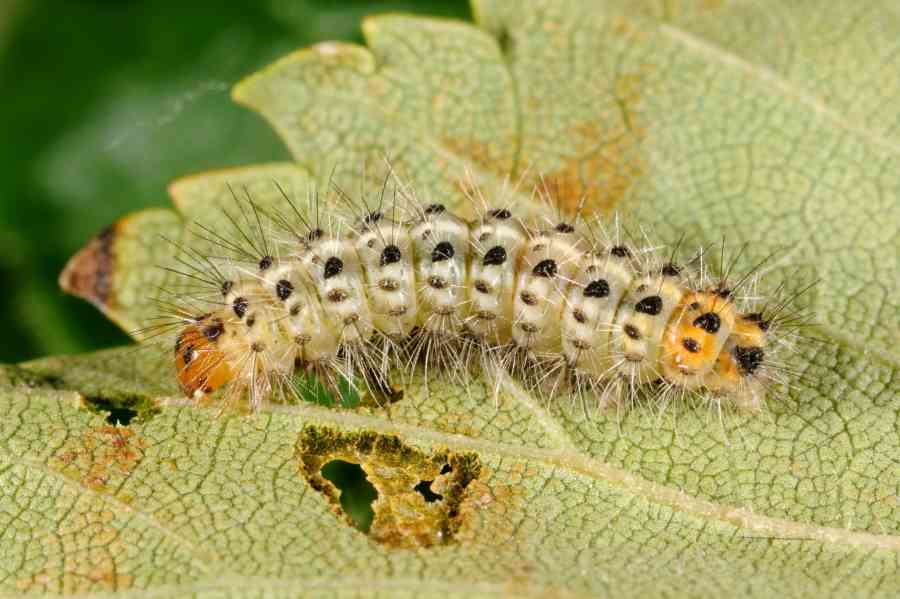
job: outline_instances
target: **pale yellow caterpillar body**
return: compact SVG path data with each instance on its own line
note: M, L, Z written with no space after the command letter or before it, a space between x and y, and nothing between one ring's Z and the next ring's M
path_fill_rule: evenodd
M490 376L504 371L549 398L569 392L596 398L597 405L621 405L643 389L655 386L668 398L698 393L749 411L760 409L770 383L781 381L787 371L778 358L788 336L783 303L757 295L758 268L737 279L730 264L713 276L701 249L684 264L647 242L634 243L615 221L570 216L523 222L512 205L485 203L471 221L462 218L437 201L422 202L400 188L386 209L383 196L372 206L338 191L350 213L319 219L319 207L302 212L285 193L285 210L269 214L256 208L251 199L238 203L244 219L231 218L239 234L215 236L232 256L205 256L192 267L214 280L204 306L197 308L196 297L176 315L180 329L173 347L178 381L186 396L200 399L225 386L247 395L254 408L280 391L299 369L310 373L333 391L345 380L377 396L392 395L397 387L393 373L423 367L428 375L448 375L463 382L475 368Z

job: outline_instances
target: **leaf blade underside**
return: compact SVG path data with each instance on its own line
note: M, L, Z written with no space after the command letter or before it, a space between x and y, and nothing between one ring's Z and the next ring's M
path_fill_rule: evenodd
M144 291L172 281L155 268L165 247L150 231L181 241L187 220L211 221L230 196L223 183L251 186L260 203L278 200L270 182L275 177L302 198L310 181L325 185L333 170L352 190L361 163L389 152L394 166L420 190L465 211L459 180L466 170L490 193L506 179L553 175L566 202L585 196L595 211L623 211L670 242L686 231L696 243L749 242L749 260L785 248L768 277L775 284L797 277L822 281L808 301L818 318L815 334L824 339L796 359L803 377L762 416L728 416L722 424L703 408L681 408L662 417L643 409L586 420L569 404L546 406L507 381L496 405L489 390L475 380L467 391L446 383L415 381L391 410L339 411L304 405L248 418L170 406L146 421L118 430L80 407L81 397L133 395L162 400L177 393L166 377L168 354L125 350L35 362L7 374L0 425L0 478L5 494L0 526L14 542L0 557L5 589L210 595L242 585L246 595L343 594L364 586L374 597L428 592L464 596L528 595L629 596L896 594L900 522L900 401L897 394L900 197L894 124L886 107L877 121L851 106L844 90L863 75L839 67L855 53L836 43L833 66L812 63L820 43L807 25L796 58L766 55L760 36L742 34L742 23L773 27L763 16L773 3L682 3L677 15L669 3L481 2L474 4L478 25L398 16L379 17L364 24L368 48L331 43L293 54L236 86L234 97L260 111L284 138L299 166L280 163L200 175L174 183L171 192L180 213L144 212L116 225L106 297L93 299L126 328L136 328L157 311ZM294 446L302 427L310 424L396 435L413 447L475 451L485 470L470 491L458 540L444 547L413 552L377 545L333 516L326 501L300 477ZM779 10L799 24L817 7L800 3ZM848 45L870 37L879 49L889 42L847 25ZM879 51L868 72L891 66L892 54ZM897 85L890 79L878 96L896 97ZM884 12L884 26L898 28L894 13ZM88 276L85 295L103 287Z

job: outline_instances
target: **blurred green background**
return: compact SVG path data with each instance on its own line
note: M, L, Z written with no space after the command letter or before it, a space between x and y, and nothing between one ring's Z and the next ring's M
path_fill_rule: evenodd
M287 151L261 118L229 101L231 84L294 49L327 39L361 41L360 20L370 14L396 11L470 19L466 0L399 1L249 0L242 2L199 2L99 0L0 0L0 130L2 134L0 169L0 327L0 362L18 361L54 354L82 352L128 342L128 338L85 301L63 295L55 282L67 259L97 232L123 214L146 207L170 205L164 188L176 177L208 169L288 158Z

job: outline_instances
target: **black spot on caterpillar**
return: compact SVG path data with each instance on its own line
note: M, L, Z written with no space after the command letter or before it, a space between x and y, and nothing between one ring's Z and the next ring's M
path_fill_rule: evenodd
M454 250L451 243L443 241L436 245L431 254L432 261L437 262L450 259L454 256Z
M249 306L248 301L242 297L237 297L232 303L233 310L235 314L238 318L243 318Z
M715 312L707 312L696 318L693 322L693 326L700 328L711 334L717 333L721 325L720 317Z
M555 276L558 270L556 262L551 259L545 259L540 262L534 267L532 272L535 276L542 277L551 278Z
M279 299L283 301L287 300L290 296L293 291L293 285L290 281L282 279L277 282L276 287L276 294Z
M402 255L400 249L394 245L390 245L385 247L381 255L380 262L381 266L396 263L402 259Z
M501 265L506 261L507 257L505 248L501 246L496 246L487 251L483 259L483 263L485 266L494 265Z
M600 298L607 297L610 291L609 284L604 279L599 279L588 284L584 291L584 295L587 297Z
M653 296L649 296L642 299L635 305L635 310L638 312L650 315L656 315L661 312L663 304L661 297L655 295Z
M343 269L343 262L339 258L332 256L326 262L323 275L325 279L331 278L341 273Z

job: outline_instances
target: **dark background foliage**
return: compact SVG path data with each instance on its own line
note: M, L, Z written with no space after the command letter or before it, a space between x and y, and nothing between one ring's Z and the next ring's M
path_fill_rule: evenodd
M469 18L466 0L397 1L253 0L225 2L90 0L0 0L0 130L2 134L0 173L0 363L56 354L81 352L129 342L127 337L85 301L63 295L55 282L67 259L97 232L121 215L143 208L170 205L164 188L171 179L203 170L288 158L283 145L260 117L229 101L230 85L289 51L326 39L361 41L360 22L366 15L396 11Z

